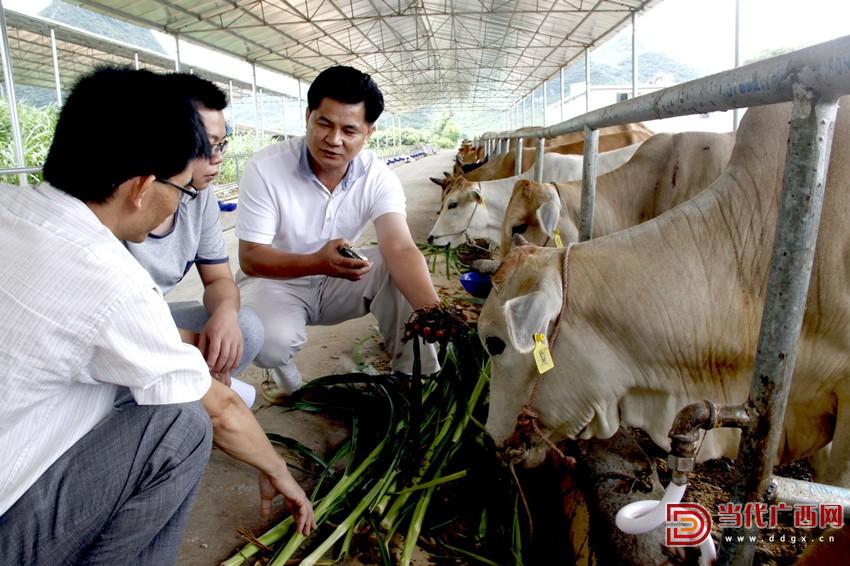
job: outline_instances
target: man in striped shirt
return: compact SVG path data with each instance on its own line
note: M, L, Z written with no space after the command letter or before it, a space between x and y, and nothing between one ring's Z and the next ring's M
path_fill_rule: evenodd
M259 469L262 511L267 514L275 495L282 493L300 531L307 534L315 524L311 504L245 405L228 387L212 379L200 350L182 342L157 285L120 242L141 240L174 211L191 178L190 160L210 151L203 125L191 102L169 90L164 78L149 72L102 68L77 82L64 105L44 168L45 183L34 189L0 186L0 331L0 455L0 562L7 564L172 564L210 451L210 437L226 453Z

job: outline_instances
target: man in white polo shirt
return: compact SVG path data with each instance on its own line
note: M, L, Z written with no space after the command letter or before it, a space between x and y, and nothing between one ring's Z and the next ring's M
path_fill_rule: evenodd
M248 408L228 387L212 379L200 350L182 342L158 286L122 245L122 240L138 242L174 212L192 177L191 160L210 151L203 124L191 101L170 89L163 77L149 72L105 68L83 78L75 85L64 104L44 167L45 182L36 188L0 185L0 313L0 387L0 455L0 564L55 565L173 564L209 454L211 437L219 448L260 471L261 510L267 514L273 498L280 492L293 512L298 529L306 535L314 525L312 506Z
M236 234L239 239L240 283L243 303L253 309L263 322L266 340L254 364L269 369L273 382L265 382L262 394L272 402L279 400L302 385L302 377L292 358L306 342L305 325L331 325L371 313L377 318L395 372L410 374L413 366L412 344L402 345L403 325L413 310L438 302L424 257L413 242L405 219L405 197L400 181L373 152L361 151L383 109L383 96L371 77L351 67L336 66L321 72L308 89L307 137L285 141L261 150L251 158L241 179ZM378 248L359 250L366 259L352 259L344 254L370 221L375 225ZM421 345L423 374L433 373L439 369L433 344Z

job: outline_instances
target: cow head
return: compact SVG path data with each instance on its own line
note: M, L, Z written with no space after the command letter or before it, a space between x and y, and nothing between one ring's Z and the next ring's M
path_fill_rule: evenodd
M560 230L562 240L565 245L578 240L578 228L571 218L562 218L562 205L560 196L553 183L543 184L521 179L514 187L501 228L501 254L507 254L512 248L512 239L514 235L522 235L529 243L540 246L554 246L554 232L556 228Z
M593 343L583 352L585 336L570 326L569 316L561 318L563 290L562 268L565 249L520 246L506 256L493 278L493 288L482 310L479 320L479 337L491 358L490 401L486 430L493 439L502 459L514 463L522 461L529 466L538 464L547 448L538 434L517 435L517 418L530 400L535 382L539 379L538 390L532 408L538 415L537 423L543 433L554 442L570 438L608 437L620 426L617 414L617 399L610 394L616 388L601 380L588 380L589 363L582 356L593 356ZM551 352L556 367L541 375L538 371L533 354L535 346L534 334L543 334L547 342L558 323L561 330ZM565 357L561 352L566 345L570 353Z
M443 246L456 247L467 242L468 238L478 238L481 231L486 225L485 215L479 212L479 208L486 205L479 183L472 183L460 177L453 180L446 191L439 215L428 237L428 243Z

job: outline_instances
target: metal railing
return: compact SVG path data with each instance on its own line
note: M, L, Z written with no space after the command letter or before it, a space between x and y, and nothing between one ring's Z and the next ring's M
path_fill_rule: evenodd
M736 463L736 483L731 492L735 502L759 501L766 490L777 453L792 376L813 261L839 96L850 93L850 35L825 43L702 78L602 108L549 127L520 132L487 132L480 137L489 155L506 149L505 139L536 138L535 180L541 181L545 139L583 130L585 138L580 230L581 241L591 238L595 187L598 129L607 126L792 101L793 106L777 225L749 399L746 406L751 420L744 428ZM718 564L751 565L756 546L746 542L756 529L738 528L720 550ZM521 162L521 142L517 141L517 164Z

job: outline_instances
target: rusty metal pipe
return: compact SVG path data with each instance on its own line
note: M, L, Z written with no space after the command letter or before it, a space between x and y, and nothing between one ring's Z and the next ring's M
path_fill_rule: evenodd
M696 451L700 430L710 430L714 428L740 428L746 425L749 421L748 413L743 405L725 405L719 406L709 400L685 406L677 415L668 434L671 440L671 448L668 460L672 481L678 485L683 485L687 483L688 475L694 468Z

